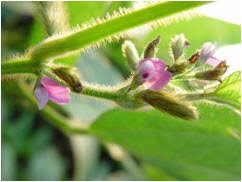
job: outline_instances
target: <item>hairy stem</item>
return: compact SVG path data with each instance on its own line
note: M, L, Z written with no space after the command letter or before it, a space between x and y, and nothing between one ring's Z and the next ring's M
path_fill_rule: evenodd
M80 30L60 37L51 39L44 41L40 44L35 47L30 51L30 55L34 58L38 59L39 61L44 60L58 56L75 51L77 51L91 44L107 37L135 27L149 22L163 18L176 13L202 5L209 2L192 1L176 2L170 1L172 2L159 3L128 13L124 15L113 18L85 29Z
M111 87L100 85L94 85L84 82L82 84L83 88L83 92L82 90L81 94L95 97L117 101L121 99L126 99L127 96L128 95L121 92L119 92L120 87ZM124 88L127 85L123 85Z
M1 66L2 70L2 76L7 75L22 73L26 73L35 74L38 72L38 64L35 62L34 62L27 58L21 58L23 59L19 59L11 61L2 62Z

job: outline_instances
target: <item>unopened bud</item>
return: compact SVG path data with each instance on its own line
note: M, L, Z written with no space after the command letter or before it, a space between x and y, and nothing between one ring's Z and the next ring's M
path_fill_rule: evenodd
M126 59L128 66L133 70L137 69L136 68L137 63L138 65L139 60L139 56L134 44L131 41L127 40L122 44L122 50L123 54Z
M182 63L177 63L173 64L170 68L169 66L167 70L172 73L173 76L186 72L191 66L189 63L185 62L180 62Z
M183 100L179 97L179 98L176 96L163 90L159 92L157 92L149 90L145 90L140 94L142 99L147 103L151 105L155 108L163 112L166 112L172 115L179 117L183 119L190 120L196 119L198 118L198 114L197 109L188 102Z
M200 57L201 55L201 53L199 51L197 52L191 56L188 60L189 64L195 64Z
M173 39L172 37L171 44L171 48L172 54L174 61L178 60L183 54L184 50L189 44L189 43L186 39L184 35L185 34L178 34L180 35L176 35Z
M227 70L228 66L227 66L225 61L221 61L214 69L202 72L197 73L195 76L196 78L204 80L216 80L221 81L220 78Z
M144 58L154 58L156 54L157 51L156 46L159 44L160 40L160 36L157 36L156 39L155 39L149 43L148 44L145 49L144 52Z
M67 83L73 92L80 93L82 91L82 87L80 79L74 68L72 68L64 66L60 66L52 68L52 70L56 75Z

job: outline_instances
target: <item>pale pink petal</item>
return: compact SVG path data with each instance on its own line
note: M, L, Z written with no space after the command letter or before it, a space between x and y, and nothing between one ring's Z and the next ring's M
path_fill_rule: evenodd
M155 73L155 68L153 62L149 61L151 60L146 60L146 61L141 63L139 67L139 74L141 78L140 78L142 82L152 79Z
M209 57L206 61L205 63L212 66L217 66L221 61L213 57Z
M48 95L49 99L58 104L68 104L70 102L70 98L69 94L58 94L60 95L56 94L52 95L53 94L50 94Z
M202 47L201 51L200 54L201 52L201 57L206 60L207 59L215 54L216 49L216 45L215 44L210 42L207 42L203 44Z
M45 89L44 87L40 86L39 86L35 89L34 94L38 101L38 107L40 111L47 103L48 101L48 93Z
M139 66L141 66L144 62L149 61L151 61L153 64L155 68L155 70L160 70L165 69L166 65L165 63L157 58L144 58L146 59L142 59L139 63Z

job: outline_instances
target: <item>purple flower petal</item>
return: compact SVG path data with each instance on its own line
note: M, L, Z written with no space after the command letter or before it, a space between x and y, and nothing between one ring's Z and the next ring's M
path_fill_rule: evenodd
M155 79L151 82L146 82L143 84L145 88L156 91L158 91L165 87L168 83L170 80L172 76L172 75L169 71L163 70L164 71L160 71L156 73Z
M209 57L206 61L205 63L212 66L217 66L221 61L214 57Z
M165 70L166 66L166 64L162 61L156 58L148 58L140 61L138 69L138 73L140 78L140 82L144 84L143 85L145 88L157 91L161 89L168 84L168 83L171 78L172 74L169 72Z
M35 90L34 93L38 101L38 105L39 109L41 109L45 106L49 99L58 104L66 104L70 102L70 97L69 92L70 94L70 89L67 87L59 85L56 81L48 77L43 77L38 84L38 85Z
M48 93L45 89L44 87L40 86L39 86L35 89L34 94L36 97L38 101L38 107L40 111L47 103L48 101Z

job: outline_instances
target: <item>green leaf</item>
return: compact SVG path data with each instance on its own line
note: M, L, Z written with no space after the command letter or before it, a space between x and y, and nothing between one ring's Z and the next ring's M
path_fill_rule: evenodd
M240 180L240 141L231 135L228 129L240 130L240 116L231 110L223 107L202 104L198 106L200 113L200 119L195 122L190 122L169 116L153 110L144 112L127 111L119 109L113 110L102 115L90 128L90 132L103 140L111 141L122 146L138 158L165 172L169 175L181 180Z
M230 101L235 103L235 105L239 105L236 107L240 108L241 98L241 73L242 72L239 71L235 72L229 76L220 84L216 90L212 95L213 95L226 99L230 100Z
M98 41L132 28L139 26L146 23L160 19L191 8L194 8L208 2L195 2L190 1L186 2L174 2L170 1L172 2L159 3L128 13L110 19L94 25L88 28L84 29L78 29L75 31L62 36L61 35L51 39L49 39L34 47L30 53L30 55L39 60L58 56L78 50Z

